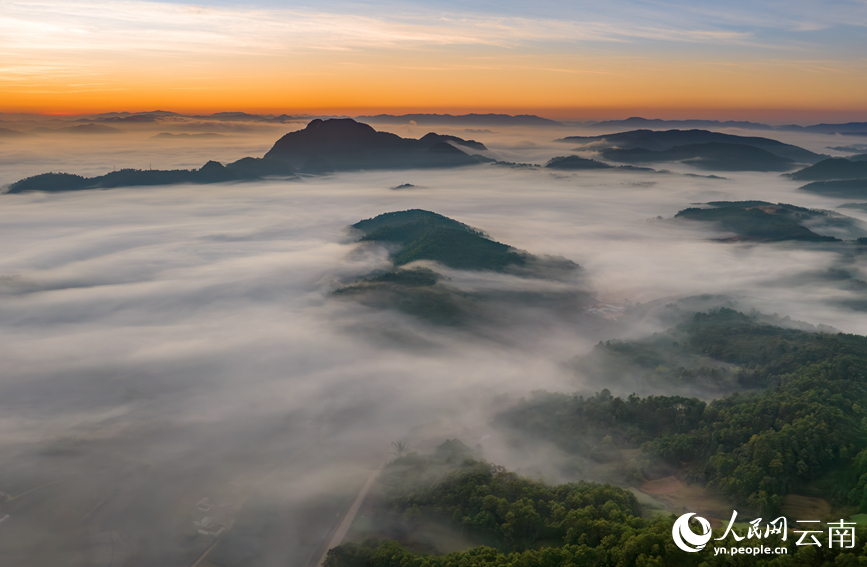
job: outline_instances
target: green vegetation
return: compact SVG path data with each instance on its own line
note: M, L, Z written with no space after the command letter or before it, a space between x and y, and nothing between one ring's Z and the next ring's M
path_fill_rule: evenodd
M607 390L589 398L541 393L500 416L501 422L554 442L569 452L586 452L592 458L605 437L612 448L641 448L641 456L636 465L639 474L662 463L674 469L682 469L689 479L719 488L734 501L770 513L778 512L783 497L797 487L822 480L831 471L843 471L848 483L825 489L825 495L842 505L863 506L866 502L867 423L864 411L867 403L867 338L855 335L814 333L782 328L758 322L755 318L725 308L709 313L700 313L649 344L657 346L668 340L671 348L688 354L701 355L735 366L727 373L738 383L757 390L747 395L735 393L709 403L677 396L614 397ZM647 345L607 344L597 346L597 350L621 352L634 361L641 361ZM645 359L651 365L657 362L652 356Z
M417 260L434 260L452 268L501 271L511 265L521 266L525 263L528 255L503 244L491 240L482 232L436 213L416 209L385 214L357 223L352 227L366 232L360 241L387 242L399 243L402 247L391 257L397 267Z
M358 241L396 244L398 248L391 253L392 269L382 274L371 276L336 291L335 295L350 297L368 305L380 308L395 307L401 311L441 324L457 325L476 317L483 319L483 304L493 297L480 293L469 293L458 291L445 284L441 275L428 268L404 268L408 264L421 260L435 261L448 267L465 270L487 270L529 277L554 278L567 276L579 268L577 264L561 258L540 258L492 240L483 232L437 213L415 209L388 213L356 223L351 227L365 233ZM563 303L575 304L577 296L574 292L569 297L563 296ZM587 300L585 292L579 299Z
M674 218L717 223L724 230L736 233L734 240L767 242L786 241L837 242L837 238L817 234L801 224L818 218L827 222L841 222L845 217L824 211L813 210L780 203L776 205L760 201L743 201L741 202L715 202L707 203L712 208L687 208L677 213Z
M709 548L700 553L686 553L675 546L670 535L674 517L643 518L641 507L631 492L609 485L581 482L552 486L526 479L474 457L464 445L455 440L444 443L430 457L412 453L391 463L380 476L381 497L373 522L402 525L400 542L371 539L343 544L329 551L325 565L329 567L562 567L575 566L612 567L672 567L689 566L770 565L779 567L857 565L867 530L859 528L857 550L796 547L794 537L784 542L775 534L762 539L762 546L787 547L790 554L738 561L727 555L715 556ZM449 524L472 540L485 542L462 551L438 555L436 548L423 553L411 549L416 547L413 537L416 529L431 519ZM717 545L736 547L756 545L748 540L738 543L730 536ZM722 538L723 530L714 530L714 538Z

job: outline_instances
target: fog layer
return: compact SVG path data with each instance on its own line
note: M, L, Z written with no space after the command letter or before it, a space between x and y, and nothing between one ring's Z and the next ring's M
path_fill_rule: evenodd
M0 555L19 565L115 565L190 565L209 543L198 538L191 522L196 502L205 496L235 498L241 511L223 552L223 564L306 564L321 546L335 516L399 439L418 449L454 436L514 470L546 474L542 456L508 449L489 423L490 414L539 388L570 392L581 388L581 379L563 363L599 341L655 331L652 320L637 324L616 315L623 306L701 294L726 294L743 306L861 334L867 333L867 318L850 308L865 292L847 282L867 279L864 255L825 245L722 243L712 228L670 218L694 202L756 199L832 209L844 202L797 191L798 183L773 174L727 174L728 180L668 174L612 171L553 173L546 169L482 165L452 170L348 173L299 181L137 188L57 194L0 195L4 249L0 264L0 491L23 498L6 503L11 518L0 529ZM565 321L543 311L495 329L435 327L401 313L334 299L333 290L388 265L386 247L356 244L346 226L386 211L429 209L485 231L494 239L534 254L563 256L583 267L581 287L592 289L600 305L580 323ZM539 163L565 151L545 131L478 136L496 158ZM95 172L116 156L115 150L85 154L55 144L57 154L49 159L36 153L27 168L7 146L3 157L17 177L78 163L75 173ZM502 275L445 271L458 290L560 290L567 285ZM161 167L203 163L204 149L193 145L182 151L161 147L148 157ZM244 157L223 138L211 143L230 160ZM867 219L862 211L843 209L846 215ZM392 191L407 182L416 188Z

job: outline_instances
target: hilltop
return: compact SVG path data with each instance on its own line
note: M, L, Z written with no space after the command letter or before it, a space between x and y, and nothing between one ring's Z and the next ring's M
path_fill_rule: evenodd
M804 225L808 223L814 228L821 225L838 229L864 233L857 220L831 211L815 210L782 203L777 204L761 201L743 201L737 202L720 201L706 203L708 208L693 207L682 210L675 215L675 219L717 223L723 230L735 233L728 241L776 242L785 241L823 242L841 242L839 238L820 235Z
M867 178L867 162L862 159L832 158L821 161L811 166L790 174L792 179L802 181L822 181L848 179ZM853 157L860 158L860 156Z
M594 136L569 136L555 141L583 144L583 149L613 149L626 150L638 148L656 152L662 152L680 146L688 146L711 143L750 146L761 149L778 157L787 159L797 163L814 164L827 157L793 145L783 143L769 138L741 136L703 130L677 130L655 131L645 129Z
M481 156L470 155L455 146L460 146L479 151L487 150L484 145L476 141L430 133L419 139L403 138L395 134L377 131L370 126L351 119L314 119L302 130L289 133L279 139L264 157L284 161L303 172L375 169L397 169L450 167L475 164L490 160Z
M801 190L807 191L834 197L845 198L867 198L867 178L859 179L837 180L827 181L818 181L810 183L799 188Z
M495 302L511 302L510 307L515 310L520 302L560 306L561 310L587 304L589 294L577 290L545 295L525 291L469 292L458 290L438 270L440 266L457 270L500 273L514 277L565 281L580 268L577 264L560 257L538 257L494 240L479 230L434 212L415 209L387 213L355 223L351 228L363 234L357 242L385 244L391 247L390 269L372 274L335 292L337 296L349 297L371 306L382 308L393 308L438 324L456 325L464 323L471 318L486 319L502 315L502 311L489 306ZM424 264L409 266L416 262L434 262L431 268Z

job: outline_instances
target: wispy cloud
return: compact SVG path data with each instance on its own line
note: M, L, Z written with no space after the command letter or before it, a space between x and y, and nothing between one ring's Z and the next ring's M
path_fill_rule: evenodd
M4 11L0 18L0 43L4 49L22 49L30 51L71 50L103 51L114 50L182 51L206 49L212 53L270 53L285 50L333 50L460 45L482 45L511 48L532 43L599 41L619 42L643 39L694 42L728 42L748 39L751 34L746 31L715 29L686 29L630 22L628 18L616 25L603 20L559 20L540 17L447 14L411 7L398 16L385 14L365 15L266 8L224 7L197 7L158 2L120 1L23 2L19 0L4 3Z

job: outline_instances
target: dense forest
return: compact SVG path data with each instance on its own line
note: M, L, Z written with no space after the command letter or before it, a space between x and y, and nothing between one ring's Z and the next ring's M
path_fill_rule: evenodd
M641 448L641 456L636 466L639 474L659 461L681 470L692 480L720 488L736 504L747 504L767 513L778 513L783 497L795 487L814 482L827 498L867 511L867 422L863 408L867 407L867 338L855 335L815 333L772 326L731 309L722 308L712 313L699 313L649 344L657 347L668 342L669 350L686 354L699 354L732 366L717 372L721 378L743 390L710 402L679 396L615 397L606 389L594 396L539 393L500 416L502 422L552 441L569 452L589 454L605 440L613 447ZM646 344L610 343L597 345L596 351L654 363ZM703 373L712 375L712 369L681 368L662 374L675 382Z
M567 453L603 462L619 451L633 455L627 469L638 480L675 472L679 477L723 495L733 508L769 518L780 516L785 496L796 492L822 496L844 517L867 509L867 337L785 328L767 323L762 316L723 308L695 314L670 329L641 341L600 343L581 363L621 360L609 370L612 378L626 368L643 368L661 381L716 380L735 391L711 401L681 395L615 396L608 390L586 395L538 392L497 416L498 423L531 439L554 443ZM381 478L383 499L378 513L390 524L408 526L402 537L347 543L329 552L328 567L421 567L589 565L597 566L730 565L865 565L867 530L859 526L857 549L847 550L795 546L793 540L762 544L788 546L788 554L764 558L686 553L675 548L670 534L674 516L647 514L631 492L615 486L582 482L551 486L524 478L487 463L457 441L448 441L427 457L412 453L389 464ZM412 547L411 527L429 517L451 524L478 544L470 550L447 554ZM706 365L658 370L660 361L679 361ZM611 388L623 390L630 384L612 382Z
M474 457L471 451L456 441L447 441L431 455L423 456L413 453L389 463L380 479L386 496L379 508L378 515L398 519L409 528L427 518L435 518L448 523L483 544L464 551L445 554L425 553L410 550L411 543L369 538L362 541L343 544L329 551L325 567L567 567L576 566L612 567L715 566L729 565L818 566L863 565L863 549L797 547L792 537L783 542L779 535L766 536L761 543L766 546L787 548L788 554L759 559L751 556L715 555L711 552L690 554L677 548L671 538L673 517L645 518L635 497L631 492L611 485L582 482L551 486L524 478ZM723 530L714 530L714 537L727 547L747 546L729 535L723 540ZM867 536L867 529L859 528L857 534L859 542Z

